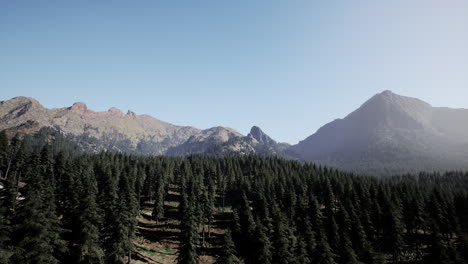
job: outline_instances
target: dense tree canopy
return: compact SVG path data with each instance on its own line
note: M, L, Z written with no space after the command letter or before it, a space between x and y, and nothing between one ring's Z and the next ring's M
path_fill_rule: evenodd
M151 218L158 221L165 217L164 205L166 197L178 193L178 217L180 224L178 263L197 263L211 231L214 212L227 211L228 218L223 245L219 248L218 263L468 263L468 173L458 172L409 175L380 178L360 176L310 164L270 157L248 156L216 157L201 156L179 157L145 157L114 153L85 154L46 144L33 144L18 137L11 139L0 133L0 166L1 180L0 201L0 263L125 263L132 260L137 221L142 203L149 202L153 205Z

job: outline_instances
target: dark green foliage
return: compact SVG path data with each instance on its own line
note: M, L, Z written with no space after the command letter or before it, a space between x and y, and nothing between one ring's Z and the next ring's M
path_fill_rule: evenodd
M216 263L223 264L239 264L244 263L237 256L237 254L233 240L232 239L231 232L228 228L224 237L224 242L221 254Z
M121 264L130 262L135 249L132 242L137 235L136 217L140 215L140 205L152 204L152 218L164 223L167 217L164 210L166 198L177 199L179 215L168 209L180 226L178 263L197 263L210 248L218 257L218 263L329 263L468 263L468 173L457 172L410 175L381 178L363 177L309 164L269 157L249 156L236 156L219 158L202 156L178 157L144 157L107 153L85 155L67 149L66 136L49 146L43 140L46 132L41 132L32 139L16 137L11 139L0 133L0 263L72 263ZM213 225L217 228L229 226L223 241L213 246L212 241L221 240L220 234L210 235ZM213 222L216 216L224 219Z
M104 263L104 253L100 246L99 235L99 226L101 221L98 208L96 201L97 193L97 184L91 169L84 167L82 173L81 184L82 188L80 193L79 202L80 200L77 210L78 220L77 233L78 259L77 257L78 263L89 264L99 264Z
M54 190L54 180L52 170L52 161L49 150L46 146L40 154L36 153L31 161L35 166L29 169L27 176L28 181L26 197L18 206L18 212L15 217L15 222L18 223L12 236L13 240L13 245L17 248L17 252L12 256L12 263L50 264L59 263L59 259L65 248L65 242L59 237L63 230L56 212Z
M198 223L196 213L194 210L194 201L192 200L192 196L187 195L187 193L182 193L182 199L181 204L182 216L180 241L181 243L177 260L181 264L194 264L198 263L198 258L197 247L199 243L200 238L198 230ZM192 193L193 189L190 190Z
M12 213L11 209L12 193L15 200L14 192L11 192L12 187L10 181L3 181L3 189L0 190L0 264L7 263L12 254L13 254L12 249L9 245L11 241L11 236L13 228L11 224Z
M269 239L267 235L268 231L261 223L259 219L257 219L254 232L255 242L253 245L255 247L251 248L252 252L254 255L254 263L263 263L268 264L273 263L273 249L272 244Z
M106 261L104 262L111 264L123 263L126 254L125 247L126 247L127 229L125 225L124 212L124 201L120 200L118 194L118 182L120 178L119 169L115 167L113 171L110 167L106 167L103 176L103 189L100 194L101 208L103 212L104 216L103 229L101 233L101 239L103 243Z
M273 219L275 219L274 224L272 237L274 242L273 246L275 249L273 255L273 259L280 263L293 263L294 259L294 246L295 240L289 227L278 208L274 206L273 209Z
M299 264L301 263L306 264L310 264L311 262L310 256L307 251L307 244L305 240L301 237L299 236L295 250L293 254L294 254L295 258L295 263Z
M8 168L9 163L11 163L10 155L11 155L10 147L10 143L5 131L1 131L3 132L0 132L0 177L4 178L7 170Z
M336 255L332 253L331 249L325 237L324 236L320 236L317 242L317 246L314 253L313 258L313 259L316 263L325 264L332 264L337 263L333 260L335 259Z
M165 189L165 179L161 174L157 179L154 198L154 204L152 213L152 217L158 222L163 216L164 218L164 209Z

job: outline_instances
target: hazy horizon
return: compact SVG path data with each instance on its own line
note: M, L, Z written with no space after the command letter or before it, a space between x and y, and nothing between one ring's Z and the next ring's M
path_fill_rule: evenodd
M464 1L399 1L388 2L356 1L347 4L329 0L325 3L298 2L242 1L163 2L145 1L134 3L118 1L112 3L36 1L4 2L0 4L0 100L7 100L17 96L33 97L49 108L69 106L75 102L82 101L95 111L104 111L112 107L150 115L169 123L205 128L221 125L233 128L244 134L255 124L276 140L294 144L312 134L321 126L335 119L344 117L374 95L386 90L423 100L434 106L467 108L468 89L468 36L468 3Z

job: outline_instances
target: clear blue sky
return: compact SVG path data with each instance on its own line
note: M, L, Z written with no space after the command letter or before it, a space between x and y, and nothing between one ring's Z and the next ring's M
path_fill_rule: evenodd
M276 140L295 143L313 133L322 125L336 118L342 118L376 93L388 89L400 94L417 97L437 106L468 107L468 0L318 1L191 0L111 1L26 1L0 0L0 101L21 95L35 97L48 108L68 106L77 101L84 101L91 109L102 111L114 106L124 110L130 109L139 114L147 113L167 122L204 128L220 125L232 127L245 134L252 125L258 125Z

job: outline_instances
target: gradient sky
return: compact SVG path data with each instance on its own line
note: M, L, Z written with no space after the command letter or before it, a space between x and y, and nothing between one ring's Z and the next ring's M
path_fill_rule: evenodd
M49 108L68 106L77 101L84 101L92 110L103 111L113 106L124 110L130 109L139 114L145 113L171 123L206 128L218 125L228 126L246 134L252 125L258 125L276 140L295 143L310 135L327 122L344 117L373 95L387 89L400 94L420 98L436 106L468 107L468 1L464 0L320 1L231 0L103 1L28 1L0 0L0 101L21 95L33 97Z

